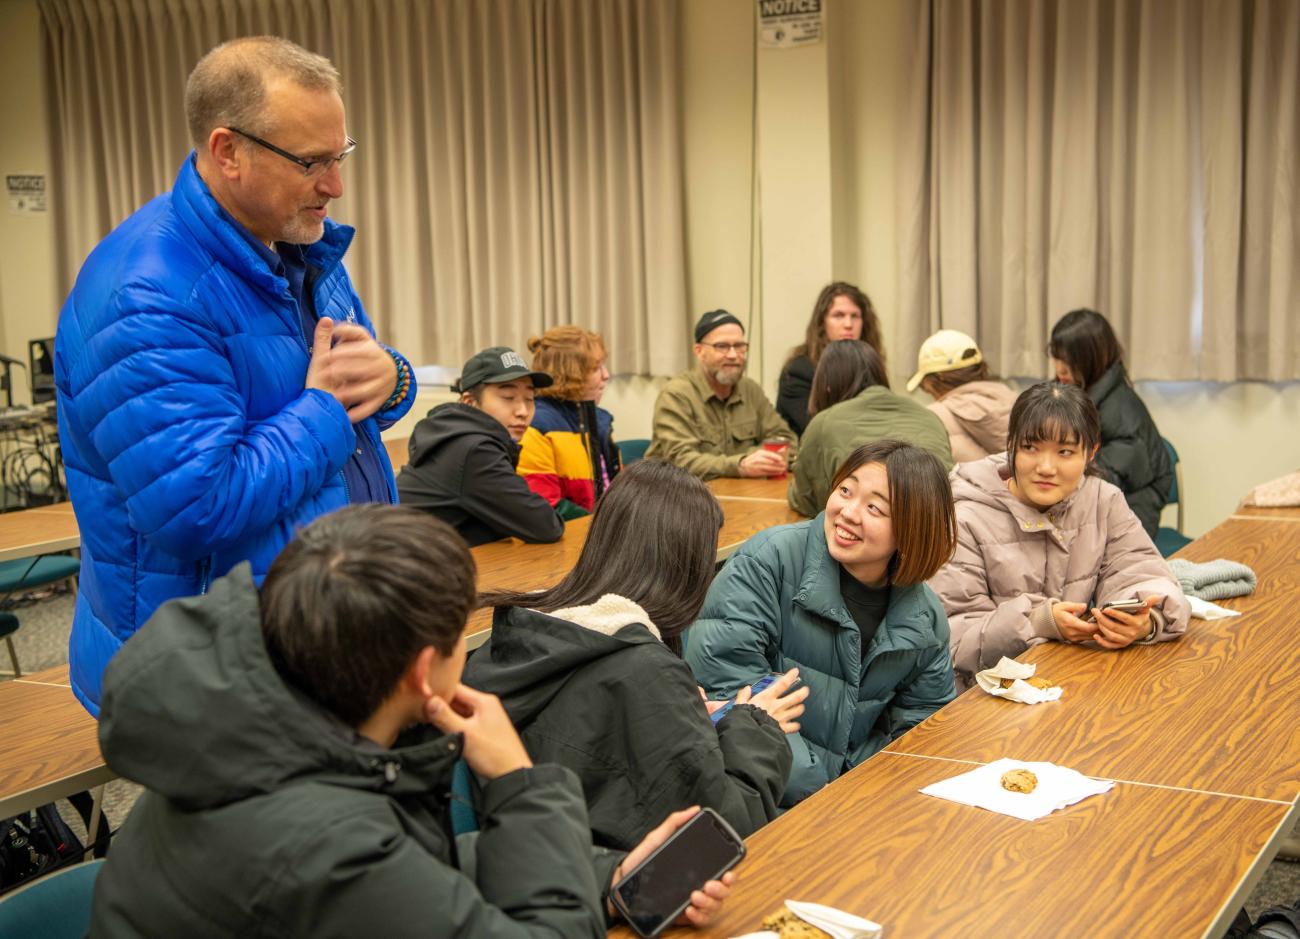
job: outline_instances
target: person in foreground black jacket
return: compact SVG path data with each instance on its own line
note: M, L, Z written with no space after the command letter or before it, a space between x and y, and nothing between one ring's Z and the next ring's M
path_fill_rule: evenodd
M696 617L713 576L722 513L709 489L693 475L665 462L647 460L626 467L597 504L588 537L575 568L558 586L540 593L488 593L480 602L495 607L491 637L467 662L465 683L500 697L532 757L572 768L582 782L595 844L624 849L639 842L664 814L696 804L714 808L744 837L776 817L793 758L784 732L796 731L807 689L788 692L798 675L790 672L747 703L738 703L715 726L691 671L681 657L681 633Z
M492 347L479 352L467 362L453 391L461 393L460 401L435 406L416 427L409 441L409 461L396 478L400 502L428 512L455 527L470 546L515 536L529 543L549 543L558 540L564 532L563 521L547 501L531 491L516 471L520 453L519 443L534 417L534 390L551 386L552 376L528 369L521 356L507 347Z
M117 836L95 888L90 936L95 937L481 937L602 937L608 925L602 897L613 880L656 847L694 812L671 817L628 856L593 849L582 794L571 770L532 763L497 698L461 686L465 617L474 598L474 564L463 542L447 525L411 509L371 503L342 509L304 528L273 562L259 596L246 563L215 583L206 595L166 603L109 664L100 727L101 750L114 771L147 787ZM710 919L727 893L727 877L696 890L685 920L698 925ZM452 825L452 803L460 810L461 824Z

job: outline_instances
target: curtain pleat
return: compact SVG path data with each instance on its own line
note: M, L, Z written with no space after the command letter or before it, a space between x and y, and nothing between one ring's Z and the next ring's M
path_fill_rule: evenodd
M41 0L52 123L52 200L59 246L60 282L68 289L85 256L108 231L150 198L168 189L189 146L183 107L185 77L204 52L224 40L250 34L281 34L332 59L342 73L350 132L361 144L345 171L345 192L333 214L359 230L347 263L382 337L418 361L455 365L488 344L522 345L549 326L574 322L604 334L613 370L625 373L668 374L684 366L689 342L686 308L682 155L676 0L211 0Z
M1090 305L1108 316L1125 344L1131 375L1145 379L1294 381L1300 372L1300 5L1288 0L1183 0L1005 0L995 3L932 1L909 10L915 53L900 145L898 209L902 348L914 348L934 327L949 326L973 332L1001 373L1038 376L1047 372L1044 348L1052 323L1070 309Z

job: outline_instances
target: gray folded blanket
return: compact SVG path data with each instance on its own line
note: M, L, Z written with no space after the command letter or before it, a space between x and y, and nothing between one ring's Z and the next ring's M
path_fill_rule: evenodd
M1258 577L1253 570L1244 564L1223 559L1202 563L1195 563L1182 559L1168 560L1170 569L1186 595L1212 601L1245 595L1254 591Z

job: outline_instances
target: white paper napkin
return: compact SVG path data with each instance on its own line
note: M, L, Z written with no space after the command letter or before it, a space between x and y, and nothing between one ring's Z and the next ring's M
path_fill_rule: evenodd
M1003 758L960 775L943 780L921 789L921 793L968 805L978 807L1027 821L1033 821L1090 796L1105 793L1113 787L1114 782L1091 779L1076 771L1047 762L1030 762ZM1006 771L1017 768L1028 769L1036 775L1038 784L1032 793L1013 792L1002 788L1001 777Z
M1024 679L1032 678L1036 670L1036 665L1017 662L1005 656L992 668L976 673L975 678L979 687L991 695L1026 704L1035 704L1058 700L1062 694L1061 686L1043 689L1028 684ZM1011 686L1004 688L1000 683L1003 678L1014 679Z
M1185 596L1191 606L1191 617L1207 620L1212 620L1242 615L1240 611L1228 609L1206 600L1189 595Z
M824 931L835 939L870 939L881 936L883 927L869 920L825 905L791 900L785 900L785 906L800 919ZM735 939L778 939L779 935L776 931L765 930L746 934Z

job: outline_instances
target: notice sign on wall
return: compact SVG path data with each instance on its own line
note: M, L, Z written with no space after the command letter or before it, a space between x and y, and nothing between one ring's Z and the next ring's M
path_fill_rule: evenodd
M38 214L47 212L46 179L45 175L6 175L6 184L11 214Z
M757 0L760 19L760 46L783 48L820 42L822 38L822 0Z

